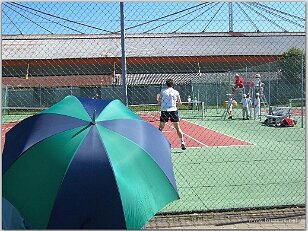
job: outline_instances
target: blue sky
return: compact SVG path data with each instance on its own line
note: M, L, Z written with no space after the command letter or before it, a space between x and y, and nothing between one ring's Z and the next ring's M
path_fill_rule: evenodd
M2 34L89 34L112 33L120 31L120 2L20 2L2 2ZM228 32L230 27L229 14L230 2L124 2L126 33L133 33L198 32ZM233 31L238 32L250 32L259 30L263 32L283 31L298 32L305 32L305 2L232 2L233 15Z

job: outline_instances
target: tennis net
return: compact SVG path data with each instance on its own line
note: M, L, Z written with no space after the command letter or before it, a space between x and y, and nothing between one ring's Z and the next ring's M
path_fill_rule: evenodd
M204 102L200 101L195 101L193 102L182 102L182 104L179 108L179 115L181 119L204 119ZM143 119L148 122L159 121L160 117L160 112L161 110L160 105L156 104L139 104L135 105L129 105L129 108L137 114Z
M38 113L47 108L39 107L2 107L2 122L9 122L23 119ZM179 108L179 115L181 119L204 119L205 108L204 107L204 102L200 101L194 101L192 102L182 102L182 104ZM161 109L159 104L139 104L137 105L129 105L129 108L146 121L150 122L155 121L159 121L160 117L160 113Z

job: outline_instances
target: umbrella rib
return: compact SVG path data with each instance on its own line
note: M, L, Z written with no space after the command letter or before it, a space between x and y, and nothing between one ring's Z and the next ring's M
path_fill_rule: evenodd
M79 131L71 137L73 137L73 138L80 134L81 133L89 127L92 125L90 124L86 126Z
M95 120L96 116L95 118L96 110L94 110L92 117L92 119L91 124L94 125L96 124Z

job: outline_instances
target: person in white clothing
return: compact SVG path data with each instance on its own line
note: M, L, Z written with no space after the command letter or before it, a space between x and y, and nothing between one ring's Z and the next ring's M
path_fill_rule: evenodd
M255 105L254 109L255 117L258 118L260 116L261 112L261 102L259 93L256 93L255 96L256 97L255 100Z
M241 99L242 106L243 120L247 119L248 121L249 119L249 110L250 100L251 99L247 98L246 94L243 94L242 101Z
M189 104L192 100L191 101L191 96L188 96L188 102Z
M254 114L253 109L252 98L251 98L249 93L247 93L246 97L248 100L248 107L249 113L249 117L251 120Z
M261 81L261 77L260 74L256 74L256 87L255 85L256 89L256 93L259 93L261 97L263 95L264 85L265 84Z
M233 96L234 95L230 94L229 95L227 106L227 109L228 119L232 119L232 115L233 103Z
M166 82L167 87L162 89L159 96L158 102L161 106L161 112L159 130L163 131L166 122L170 120L173 124L176 130L181 142L181 147L184 151L186 148L182 130L181 130L179 122L178 108L182 103L180 95L178 91L173 88L173 84L174 84L172 79L168 79Z
M188 103L188 107L191 111L193 107L192 105L192 101L191 96L188 96L188 101L187 99Z

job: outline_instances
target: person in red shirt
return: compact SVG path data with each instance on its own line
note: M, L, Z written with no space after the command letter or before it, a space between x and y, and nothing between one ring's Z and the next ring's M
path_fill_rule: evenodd
M244 84L244 80L243 77L238 74L236 74L235 77L235 83L236 87L241 88L243 88Z
M232 89L232 93L233 95L238 88L243 88L244 86L244 81L243 77L238 74L236 74L234 78L234 85Z

